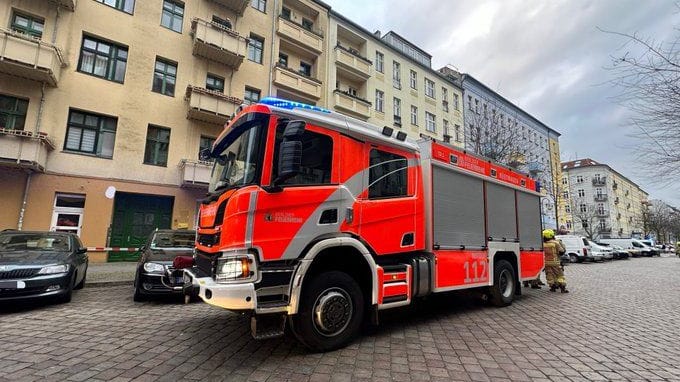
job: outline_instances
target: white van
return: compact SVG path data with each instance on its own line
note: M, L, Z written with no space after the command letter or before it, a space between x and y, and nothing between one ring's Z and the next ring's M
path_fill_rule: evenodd
M640 240L632 238L610 238L604 239L604 238L599 240L604 243L618 245L628 250L635 250L640 251L641 255L649 257L659 255L659 251L648 246L641 242Z
M557 235L556 238L561 241L565 248L571 262L583 262L584 260L601 261L603 258L601 253L593 253L590 247L589 240L582 236L572 235Z

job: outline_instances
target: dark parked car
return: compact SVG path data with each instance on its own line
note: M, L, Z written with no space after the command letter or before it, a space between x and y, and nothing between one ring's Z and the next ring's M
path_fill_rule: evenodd
M182 295L182 272L173 270L173 260L179 256L192 256L195 244L195 231L185 230L156 230L150 234L146 242L142 247L135 278L135 284L134 301L145 301L149 296L173 294Z
M42 297L54 297L61 302L70 302L73 289L80 289L84 286L88 265L87 250L76 235L71 233L51 232L4 231L0 233L0 302L5 303L10 300L24 299Z

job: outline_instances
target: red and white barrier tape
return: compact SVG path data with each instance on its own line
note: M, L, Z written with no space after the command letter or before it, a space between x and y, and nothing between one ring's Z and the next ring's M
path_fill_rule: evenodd
M90 251L103 251L122 252L135 252L139 250L139 248L129 247L88 247L87 250Z

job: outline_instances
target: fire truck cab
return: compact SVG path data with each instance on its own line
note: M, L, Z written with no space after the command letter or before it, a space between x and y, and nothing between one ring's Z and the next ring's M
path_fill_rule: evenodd
M250 314L253 334L257 339L282 335L287 322L297 339L313 350L324 351L343 347L356 335L365 318L377 319L377 311L410 304L412 300L427 294L467 288L484 288L495 305L508 306L520 291L520 281L535 279L543 268L540 210L538 184L528 177L451 146L430 140L412 141L402 132L387 127L380 129L365 122L313 106L271 98L243 109L219 136L207 156L215 160L207 198L201 202L194 267L185 270L185 294L196 295L209 304Z

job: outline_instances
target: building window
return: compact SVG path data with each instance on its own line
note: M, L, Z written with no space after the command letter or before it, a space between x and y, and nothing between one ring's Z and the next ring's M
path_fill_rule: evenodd
M152 87L152 91L169 96L174 96L175 87L177 71L177 64L157 57L155 65L154 75Z
M98 115L70 109L66 136L64 150L68 151L92 154L104 158L112 158L114 149L117 120L115 118Z
M459 125L455 125L455 129L454 127L455 133L455 141L458 142L462 142L461 131L461 126Z
M410 77L409 75L410 87L413 89L417 89L417 74L415 71L411 70L410 71Z
M248 58L249 60L257 63L262 64L263 53L264 39L255 35L251 33L248 45Z
M397 61L393 61L393 86L398 89L401 89L401 78L400 65Z
M289 8L283 7L282 6L281 17L287 20L291 20L291 11Z
M568 183L568 179L565 177L563 177L562 180L562 185L567 185Z
M390 198L407 196L407 175L408 163L405 157L380 150L372 149L370 152L369 175L369 199L386 198Z
M380 112L384 112L384 92L379 90L376 90L375 99L375 110Z
M11 29L18 32L23 33L36 38L41 38L43 33L44 27L44 19L28 15L15 12L13 16L11 25Z
M284 67L288 67L288 55L283 53L279 53L278 63L279 65Z
M224 78L209 73L207 74L206 83L206 89L222 93L224 92Z
M579 209L581 213L583 213L587 212L587 205L582 203L582 204L579 205Z
M305 29L309 31L312 31L313 25L313 21L310 20L303 17L302 19L301 26Z
M199 150L199 158L198 158L200 161L200 154L203 150L207 149L211 149L214 142L215 142L215 138L213 137L205 136L201 135L200 137Z
M132 15L134 8L135 0L94 0L101 3L112 7Z
M433 133L436 132L436 124L435 119L436 121L436 117L435 115L428 112L425 112L426 122L426 130Z
M184 11L184 4L177 2L173 0L163 0L163 9L162 14L161 25L167 28L180 33L182 32L182 26Z
M147 164L159 166L167 166L170 133L170 129L149 125L148 128L146 140L146 144L144 158L144 164Z
M459 109L459 98L458 94L453 94L454 109L458 111Z
M563 198L565 199L569 199L569 193L568 191L564 191L563 194Z
M311 77L312 73L312 65L301 61L300 63L300 67L299 72L303 75L309 77Z
M79 235L82 225L82 218L84 213L85 195L75 194L69 194L57 193L55 196L55 201L53 207L53 212L52 221L50 227L50 231L59 232L67 232Z
M578 189L577 191L578 197L585 197L585 193L584 189Z
M125 75L127 59L128 49L124 47L111 43L102 41L91 37L84 36L82 44L79 64L77 69L81 72L112 81L123 83Z
M0 128L8 129L23 130L24 128L28 105L28 100L21 99L4 95L0 95Z
M426 78L425 81L425 92L426 96L433 98L435 98L435 86L434 82Z
M417 126L418 122L418 117L417 119L418 113L418 108L415 106L411 105L411 110L410 114L411 124Z
M448 143L449 142L451 137L449 129L449 123L448 121L444 119L443 122L443 133L444 141Z
M444 111L447 112L449 111L448 94L448 90L444 87L442 87L442 106Z
M566 204L565 207L565 212L567 213L571 213L571 208L569 204Z
M394 97L393 100L393 111L394 121L396 125L401 126L401 100L398 98Z
M472 101L472 97L470 96L468 96L468 107L471 112L473 109Z
M266 8L266 0L251 0L251 7L252 7L262 12L265 12Z
M375 63L377 72L384 73L384 54L380 52L376 51L376 61Z
M260 90L254 88L248 87L246 87L245 90L244 100L244 104L248 105L256 103L260 100L261 93Z
M576 183L583 183L583 177L581 175L577 175L579 176L576 176Z
M227 29L232 29L233 26L230 20L231 19L223 19L215 15L212 16L212 21L213 23L221 26Z

